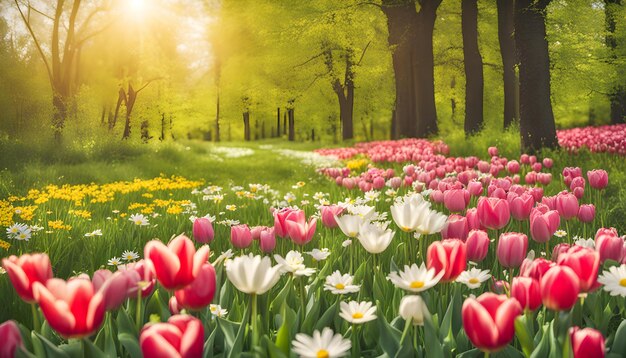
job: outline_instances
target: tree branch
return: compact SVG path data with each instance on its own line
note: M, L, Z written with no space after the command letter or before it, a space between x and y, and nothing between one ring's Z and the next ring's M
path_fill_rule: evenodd
M16 0L14 2L21 16L21 17L29 32L42 59L45 65L49 78L51 85L53 85L53 77L51 69L47 59L32 28L29 22L25 16L20 6Z
M366 51L371 43L371 39L366 45L364 49L363 50L358 62L357 61L356 65L360 65L363 59L366 52Z

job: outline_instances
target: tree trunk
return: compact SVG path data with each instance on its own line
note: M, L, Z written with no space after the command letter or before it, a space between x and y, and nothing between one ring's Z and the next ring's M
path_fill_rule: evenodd
M507 129L515 122L519 120L519 83L516 71L517 60L516 55L514 33L515 25L515 0L497 0L498 24L498 36L503 67L504 105L504 128Z
M554 148L558 146L553 112L551 103L550 82L550 62L545 24L546 8L551 0L516 0L515 8L515 39L520 65L520 126L522 151L528 151L532 152L545 147Z
M220 125L219 121L220 115L220 100L219 85L218 83L216 102L216 114L214 127L215 133L215 142L220 142L221 138L220 137Z
M438 133L437 115L434 92L434 67L433 38L434 26L436 18L436 11L442 0L422 0L420 10L417 16L417 33L415 45L412 53L414 70L415 98L417 105L417 137L427 137Z
M295 129L294 127L295 123L294 112L294 108L288 108L288 118L289 124L288 122L289 129L288 140L290 141L294 141L295 139Z
M466 136L475 134L481 130L483 125L483 91L484 87L483 70L483 63L478 44L478 11L477 0L462 0L462 28L464 63L464 67L466 79L465 90L465 118L464 127Z
M243 112L244 132L244 140L246 141L250 141L251 137L250 128L250 115L249 111L245 111L247 112Z
M286 135L287 133L287 112L284 112L283 117L283 133L281 134Z
M413 78L412 55L415 43L417 16L414 1L383 0L381 8L387 19L388 34L388 43L392 51L392 59L395 81L395 106L392 116L391 138L396 139L404 137L414 137L418 136L417 125L417 111L415 97L415 84Z
M281 122L280 111L280 107L277 107L277 124L276 137L280 137L281 133L281 125L280 127Z
M610 51L612 60L617 63L618 56L616 51L617 47L617 41L615 37L617 14L622 4L622 0L604 0L605 6L605 23L606 35L605 42L607 47ZM623 84L619 84L614 85L609 94L610 106L610 115L612 124L625 123L626 109L626 89ZM613 65L619 66L618 63Z

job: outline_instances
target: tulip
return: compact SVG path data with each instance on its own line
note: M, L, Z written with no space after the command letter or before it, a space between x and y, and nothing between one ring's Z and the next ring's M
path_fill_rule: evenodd
M516 268L520 266L527 254L528 242L528 237L524 234L511 232L501 234L498 243L496 252L498 260L503 267L510 268Z
M169 290L174 290L179 289L191 283L198 274L203 263L206 262L209 255L209 247L205 245L196 252L192 241L184 235L180 235L172 240L166 247L161 241L153 240L147 243L144 249L144 257L150 261L155 271L156 277L163 287Z
M251 245L252 241L252 235L251 231L247 225L243 224L231 226L231 242L233 246L237 248L242 249L246 248Z
M569 186L571 191L573 191L575 187L576 188L580 187L584 189L585 185L585 179L582 177L575 177L577 178L573 178Z
M268 228L262 231L261 231L259 239L259 245L261 249L264 253L271 253L274 249L276 245L276 240L274 232L275 228Z
M524 259L520 268L520 276L533 278L540 282L543 276L549 269L555 265L555 263L551 261L547 260L543 258L539 258L532 260L528 259Z
M2 345L0 345L0 357L8 357L6 358L14 357L18 349L23 346L23 343L19 327L18 326L15 321L10 320L0 324L0 342L2 342Z
M494 146L488 148L488 153L491 157L495 157L498 156L498 148Z
M463 216L453 214L448 217L448 219L446 223L441 231L441 235L443 239L453 238L457 238L465 241L467 237L469 230L467 219Z
M448 240L437 241L433 242L428 248L427 253L427 266L429 269L434 268L437 274L444 270L444 274L441 279L442 282L448 282L453 281L465 270L467 265L466 258L466 245L460 239L446 239Z
M40 282L34 282L33 287L34 296L50 326L65 338L80 338L88 336L95 332L100 326L103 320L105 311L105 303L103 293L95 290L92 282L83 278L76 278L66 281L57 278L53 278L46 281L45 285Z
M542 278L540 284L541 295L544 306L551 310L560 311L566 311L571 309L577 301L580 288L579 278L576 274L570 267L557 265L549 269Z
M544 158L543 161L543 166L549 169L553 167L554 161L550 158Z
M274 220L274 224L275 234L284 239L287 235L287 231L285 225L285 220L287 217L294 209L288 208L284 208L273 212Z
M510 216L510 211L508 202L503 199L481 197L478 202L477 210L480 223L485 227L491 229L502 229L509 222Z
M130 298L136 298L141 279L140 274L133 270L121 270L114 273L106 269L96 270L93 276L92 282L95 290L103 293L106 310L111 311L115 310L121 306L123 302Z
M560 255L557 259L557 264L570 267L577 275L580 281L580 290L583 292L588 292L593 289L596 283L600 261L600 255L595 250L577 245L574 245L565 252Z
M328 206L321 206L320 211L321 220L323 225L329 228L336 228L338 225L335 219L335 216L339 216L344 212L344 208L337 205L332 205Z
M560 243L553 248L551 259L555 262L557 261L559 256L563 253L568 251L571 246L572 245L570 245L566 243Z
M508 294L510 291L510 286L509 282L502 280L497 280L497 282L494 278L491 286L491 290L493 293L500 294Z
M364 222L359 229L358 239L366 251L372 254L377 254L382 252L387 249L395 233L388 229L375 223L368 222Z
M171 296L168 302L168 308L171 314L173 315L180 314L180 313L183 309L178 303L178 302L175 296Z
M513 338L515 333L514 323L517 316L522 313L522 308L519 302L513 298L509 298L505 295L499 295L491 292L487 292L478 297L477 299L471 298L466 299L462 308L462 317L463 327L473 345L479 349L486 352L496 352L506 347Z
M140 260L140 261L118 266L118 270L124 270L135 271L139 275L140 281L139 285L142 292L142 297L145 298L149 296L153 291L156 280L155 275L154 268L151 262L144 260Z
M468 233L466 243L466 252L467 260L475 262L480 262L485 259L488 252L490 241L488 235L485 231L479 230L473 230Z
M261 232L267 228L266 226L255 226L249 229L251 234L252 240L259 240Z
M210 304L214 296L216 288L216 275L215 270L210 263L204 263L201 268L199 273L193 282L184 288L176 291L175 295L178 305L190 310L199 310Z
M509 200L510 212L514 219L519 220L523 220L528 219L533 208L535 202L533 196L525 193L521 195L513 197Z
M604 170L598 169L600 170L592 170L587 172L587 177L589 181L589 184L592 188L602 190L600 189L605 189L608 184L608 173Z
M624 238L610 233L608 234L601 234L596 236L595 241L595 249L599 252L600 256L600 260L603 262L608 259L613 260L619 262L626 256L626 252L624 248Z
M1 260L3 265L7 273L12 284L20 298L26 302L31 303L35 302L33 290L33 284L36 282L44 283L53 276L49 257L45 254L22 254L19 258L13 255Z
M581 358L594 357L603 358L605 355L605 340L601 332L592 328L585 328L581 329L578 327L572 327L569 332L572 349L573 358Z
M580 221L584 223L589 223L593 221L595 217L595 206L592 204L582 204L584 205L580 205L578 214L577 216L579 220Z
M530 230L532 239L537 242L541 243L545 243L549 241L557 230L560 224L560 216L558 212L554 210L551 210L544 213L536 209L531 212L530 221Z
M542 168L542 164L538 162L531 164L531 167L533 171L538 173L540 172Z
M282 265L272 266L271 261L269 257L254 256L251 254L234 258L226 267L227 277L236 288L243 293L260 295L263 294L273 287L279 281Z
M535 311L540 306L542 301L539 281L530 277L514 277L512 281L511 290L511 297L516 298L524 310Z
M469 208L471 209L467 209L465 217L466 217L468 224L468 226L469 230L486 229L484 226L482 226L478 217L478 212L476 208Z
M211 222L207 217L202 217L194 220L193 227L193 237L197 242L207 244L211 242L214 238L214 230Z
M619 236L619 235L616 229L612 227L610 228L602 228L598 229L594 237L594 239L597 239L600 235L607 234L605 235Z
M297 215L293 213L285 219L285 225L289 236L293 242L299 245L304 245L312 240L316 230L316 218L312 217L307 223L303 211L299 211Z
M556 196L556 209L563 218L567 220L576 217L578 213L579 205L577 197L574 194L563 192Z
M475 181L470 181L467 185L467 189L469 192L471 196L477 196L475 197L481 196L483 192L483 187L481 182L473 180Z
M203 352L204 340L204 329L201 321L189 315L174 315L168 319L168 323L159 323L147 324L142 330L140 336L139 343L144 357L166 358L171 357L188 358L201 357Z
M419 295L407 295L402 298L400 303L399 310L399 315L406 321L411 321L413 325L420 325L420 326L424 324L424 317L429 314L428 310L425 303Z
M508 162L506 166L507 171L511 174L515 174L519 173L520 169L520 164L516 160L512 160Z
M470 194L468 190L464 189L452 189L444 191L444 204L447 209L452 212L461 212L466 208L469 203L470 199Z

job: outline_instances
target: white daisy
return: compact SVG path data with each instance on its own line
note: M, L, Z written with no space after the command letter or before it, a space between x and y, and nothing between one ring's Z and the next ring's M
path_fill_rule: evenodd
M289 272L296 276L310 276L315 273L315 269L311 268L307 268L304 264L304 258L301 253L292 250L288 252L284 259L281 255L273 255L278 264L281 265L281 272Z
M326 277L325 285L324 286L324 290L329 291L333 294L339 294L354 293L360 291L360 285L353 285L353 277L349 274L342 274L337 270L330 275Z
M352 240L348 239L346 241L345 239L342 243L342 247L345 247L343 248L350 246L352 244Z
M593 249L595 249L595 242L593 238L586 239L578 237L574 237L574 241L575 245L576 245Z
M566 236L567 234L567 232L563 230L557 230L554 234L554 236L561 238Z
M129 219L131 221L136 225L139 226L145 226L149 225L149 221L147 217L141 214L132 214Z
M478 268L471 268L471 269L464 271L460 274L456 280L458 282L465 284L468 288L473 289L479 288L481 284L491 278L489 270L481 270Z
M404 266L404 271L396 272L391 272L387 278L397 287L412 292L420 292L435 286L439 281L445 272L441 271L438 275L433 268L429 269L428 270L423 262L418 268L417 264L412 264L409 268L408 264Z
M614 266L610 267L608 271L604 271L598 278L597 281L604 285L604 290L610 293L611 296L618 296L626 297L626 263L618 267Z
M335 334L331 328L325 327L321 333L316 329L311 337L303 333L296 334L295 340L292 341L293 348L292 351L301 357L310 358L317 358L322 357L333 358L346 356L351 347L351 343L349 339L344 339L340 333Z
M134 252L135 251L125 250L122 255L122 259L126 261L133 261L138 259L139 257L138 253Z
M19 234L13 236L13 239L20 241L30 241L28 240L32 237L30 229L26 230L28 231L22 231L18 233Z
M84 235L86 237L101 236L103 235L101 229L98 229Z
M329 257L331 253L328 248L323 248L320 250L316 248L309 252L305 252L309 255L316 261L322 261Z
M375 314L376 310L376 306L372 306L372 302L363 301L363 302L351 301L347 303L345 302L340 302L340 317L353 324L359 324L368 322L373 320L377 318Z
M223 308L219 305L215 304L210 304L209 309L210 307L210 311L213 316L223 318L228 314L228 310Z
M108 260L108 265L113 266L117 266L122 264L122 262L120 258L114 257Z

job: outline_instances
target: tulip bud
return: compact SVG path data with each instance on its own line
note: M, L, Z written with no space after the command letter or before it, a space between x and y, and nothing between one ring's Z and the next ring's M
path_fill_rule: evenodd
M516 298L524 310L535 311L541 304L542 298L541 300L540 284L536 279L529 277L514 277L512 281L511 290L511 297Z
M593 221L595 217L595 206L592 204L582 204L584 205L580 205L578 214L577 216L579 220L580 221L584 223L589 223Z
M570 339L572 347L572 353L574 358L583 358L592 357L603 358L605 355L605 340L601 332L592 328L587 328L581 329L578 327L572 327L570 330Z
M214 230L212 224L209 219L205 217L201 217L194 220L193 227L193 236L196 241L202 243L209 243L213 240L214 236Z
M587 177L589 181L590 186L595 189L599 189L600 190L605 188L608 184L608 173L604 170L599 169L601 170L592 170L587 172Z
M558 265L549 269L541 279L540 287L543 304L549 309L557 311L566 311L571 309L576 303L580 289L579 279L575 272L570 268L566 266L558 266Z
M276 239L274 233L274 229L272 228L268 228L260 233L259 243L261 250L265 253L271 253L274 249L276 245Z
M481 197L478 202L477 210L479 219L483 226L490 229L501 229L509 222L510 216L510 211L508 202L503 199Z
M519 173L520 168L520 164L515 160L512 160L508 162L506 166L507 170L510 174L515 174Z
M2 343L0 346L0 357L14 357L19 347L23 347L23 343L19 327L14 321L10 320L0 324L0 340Z
M512 232L500 234L497 249L497 258L501 265L507 268L516 268L520 266L527 254L528 242L528 237L524 234Z
M563 192L558 194L556 198L556 209L563 218L567 220L576 217L578 213L579 205L577 197L571 193Z
M550 158L544 158L543 161L543 166L549 169L552 168L553 164L553 160Z
M452 212L461 212L466 208L469 203L470 197L470 192L464 189L452 189L444 191L444 204L446 208Z
M600 255L600 260L603 262L608 259L610 259L619 262L623 259L626 253L624 251L624 239L616 235L610 234L601 234L596 236L595 241L595 246L596 250Z
M235 225L231 227L231 242L235 247L240 249L247 248L252 242L252 235L250 230L248 226L244 224L240 225Z
M479 262L485 259L488 252L490 241L488 235L485 231L479 230L473 230L468 233L466 243L467 253L466 253L468 261Z
M488 154L492 157L498 156L498 148L494 146L488 148Z
M469 230L467 219L463 216L453 214L449 216L449 217L441 232L442 239L457 238L465 241L467 237Z
M413 325L418 325L422 326L424 323L424 317L429 314L426 306L422 298L418 295L407 295L402 298L400 303L399 310L399 315L406 321L412 320L411 321Z

